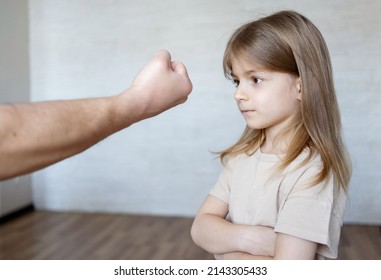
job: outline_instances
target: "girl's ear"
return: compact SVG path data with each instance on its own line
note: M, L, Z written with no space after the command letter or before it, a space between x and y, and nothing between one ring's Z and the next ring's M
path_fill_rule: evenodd
M298 93L297 95L297 99L301 101L302 99L302 86L300 76L298 79L297 77L296 84Z

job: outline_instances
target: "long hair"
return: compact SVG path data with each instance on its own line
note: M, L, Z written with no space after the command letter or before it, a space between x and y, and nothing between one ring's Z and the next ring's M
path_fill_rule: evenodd
M298 157L305 148L309 148L310 153L303 163L309 162L315 152L319 154L323 163L323 167L312 183L316 184L323 181L332 174L335 180L340 187L347 189L351 175L351 162L342 140L340 114L333 82L331 62L328 49L322 35L313 23L305 17L293 11L282 11L246 24L237 29L230 38L226 47L223 60L224 73L227 78L231 79L232 65L232 58L239 57L249 61L253 61L266 69L300 76L302 97L299 112L294 115L291 123L285 132L292 132L291 140L288 150L280 164L279 169L283 170L294 160ZM241 137L236 144L219 154L223 163L226 158L242 153L252 154L265 142L265 134L263 129L252 129L247 126Z

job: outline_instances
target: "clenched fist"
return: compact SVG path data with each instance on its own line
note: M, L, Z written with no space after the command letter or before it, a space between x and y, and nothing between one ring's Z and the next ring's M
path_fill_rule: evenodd
M146 64L142 70L138 73L129 89L121 95L128 95L129 102L135 104L135 112L139 119L133 121L137 121L154 116L168 109L185 102L192 89L192 84L185 67L180 61L171 61L171 57L169 52L165 50L159 50L151 61Z

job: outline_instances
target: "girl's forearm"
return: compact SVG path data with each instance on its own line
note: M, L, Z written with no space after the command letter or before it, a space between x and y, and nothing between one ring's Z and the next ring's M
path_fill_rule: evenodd
M214 255L215 259L220 260L273 260L273 257L266 256L254 255L248 253L242 252L233 252L229 253L221 254L216 254Z
M247 225L242 227L239 233L240 235L240 250L238 251L261 257L270 257L274 256L276 239L277 235L272 227L260 226L255 226Z
M193 224L191 231L191 235L195 243L202 248L207 251L214 254L225 253L239 250L239 239L238 228L240 227L229 222L224 219L214 215L208 214L204 214L196 217Z
M216 254L235 252L237 251L255 255L272 256L274 251L276 236L272 228L259 226L240 225L232 223L220 217L209 214L202 214L204 215L197 216L192 227L191 233L193 239L196 244L211 253Z

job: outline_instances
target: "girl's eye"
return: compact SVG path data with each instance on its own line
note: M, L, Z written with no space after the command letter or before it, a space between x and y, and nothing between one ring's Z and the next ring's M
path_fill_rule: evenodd
M238 87L240 82L238 81L240 80L235 79L234 78L233 83L236 87Z
M252 81L255 83L253 84L258 84L264 81L263 80L263 79L258 78L254 77L253 76Z

